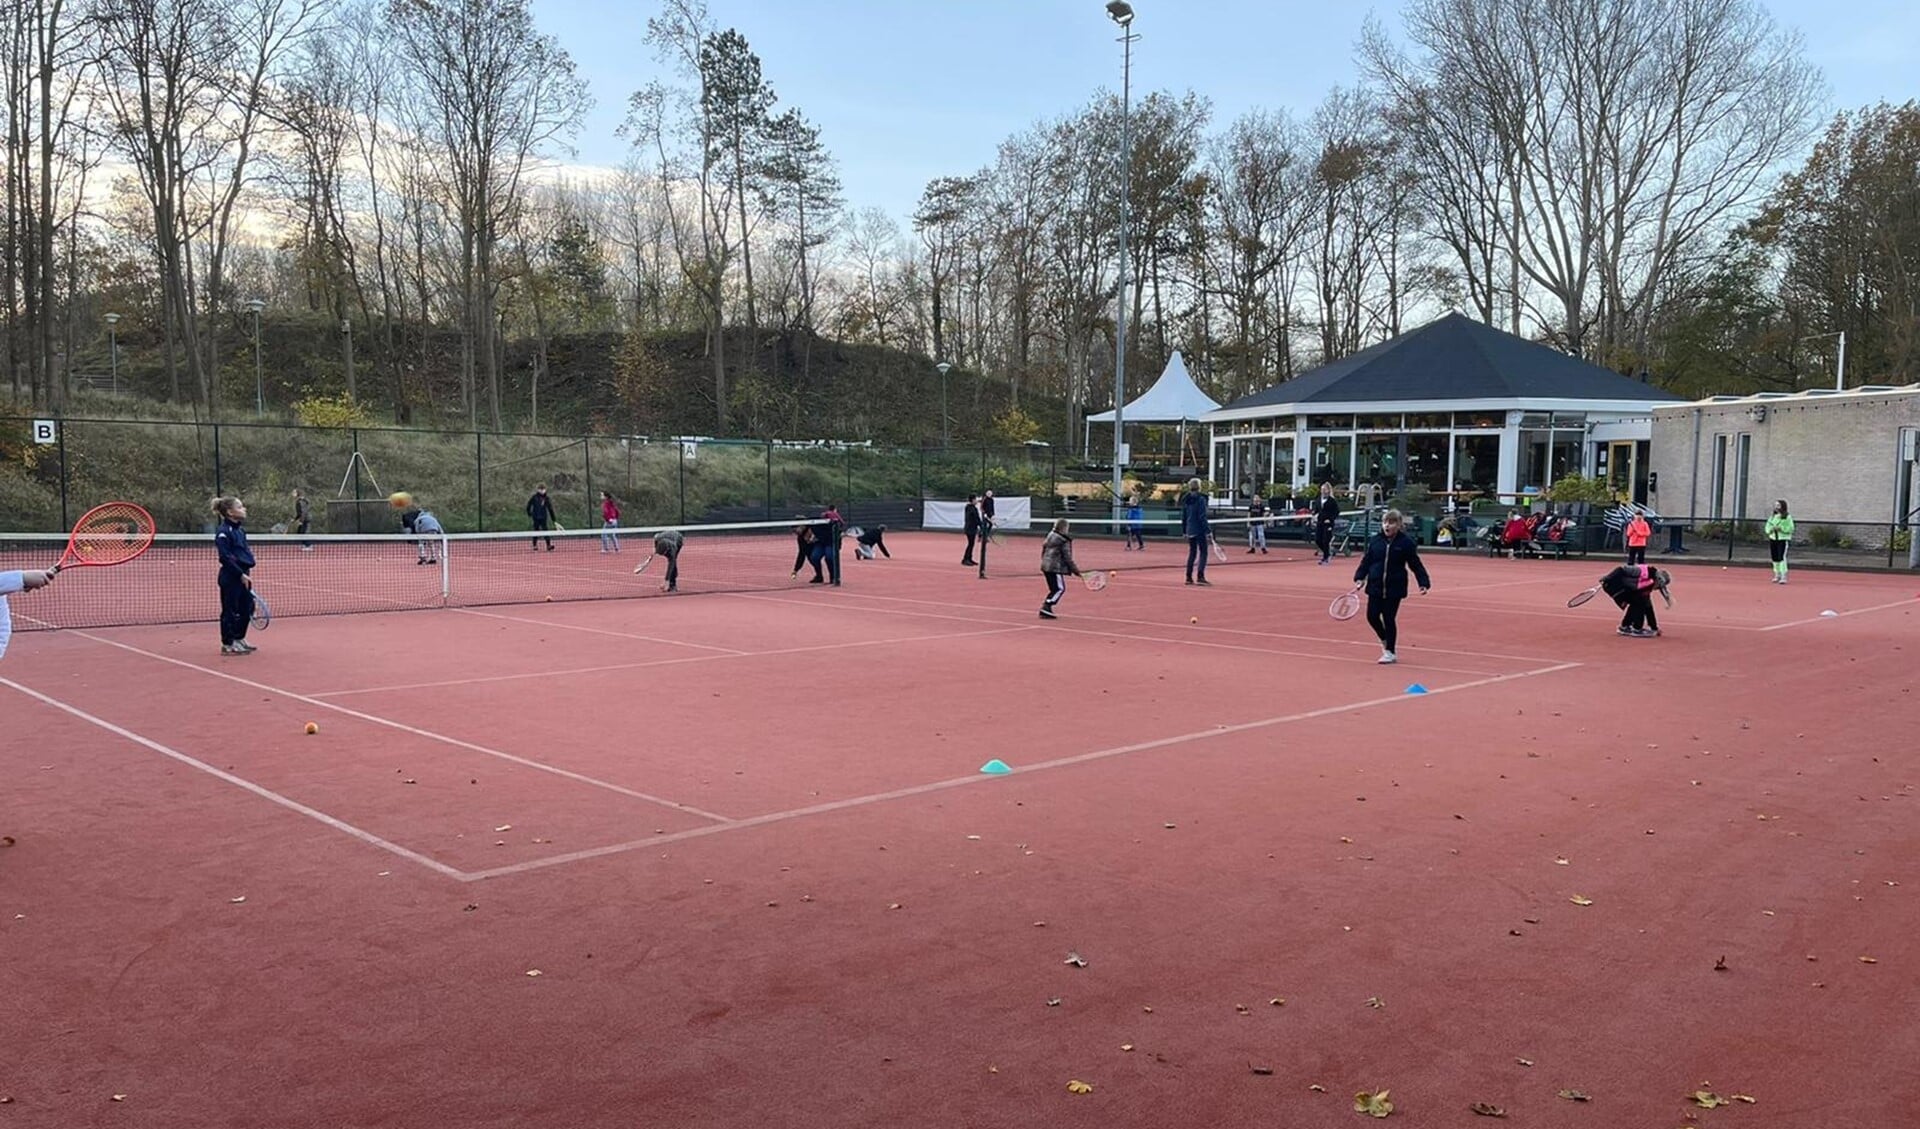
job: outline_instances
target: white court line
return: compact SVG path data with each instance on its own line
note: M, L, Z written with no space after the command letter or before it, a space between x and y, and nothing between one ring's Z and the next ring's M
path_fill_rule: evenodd
M6 678L0 678L0 683L42 703L215 778L250 792L266 800L445 876L464 881L472 880L470 875L255 783L223 770L87 712Z
M1110 623L1186 632L1190 631L1247 636L1263 639L1281 639L1343 647L1363 647L1370 650L1379 645L1373 640L1358 641L1274 631L1204 626L1185 626L1160 621L1131 619L1093 614L1075 614L1074 619L1079 622ZM1512 655L1437 647L1419 646L1421 653L1453 655L1468 658L1530 663L1551 663L1559 660L1553 657ZM847 593L844 598L860 598L939 607L954 607L952 602L892 596L857 591ZM778 597L763 594L733 593L736 598L761 599L782 602ZM1019 614L1019 609L988 605L981 610ZM1307 657L1324 657L1332 661L1352 661L1372 664L1374 659L1345 659L1315 654ZM1296 654L1291 652L1250 648L1274 655ZM944 618L960 619L965 617L939 615L932 613L909 613ZM884 610L841 605L855 611L879 611ZM1140 637L1166 642L1192 642L1154 637ZM1281 596L1281 593L1249 593L1254 595ZM1250 594L1240 590L1229 590L1231 594ZM1096 600L1114 591L1111 587ZM1464 671L1479 674L1483 671Z
M360 720L488 756L619 794L704 818L719 823L731 822L728 817L682 803L624 787L583 774L357 710L321 699L246 679L233 674L137 647L85 631L75 631L79 637L262 691L323 708Z
M1843 618L1901 607L1920 607L1920 599L1910 598L1898 601L1840 612L1837 616L1818 616L1777 624L1756 629L1762 632L1770 632L1803 625L1823 622L1830 619Z
M724 826L705 827L537 859L462 875L463 882L502 877L659 846L669 843L883 803L1006 778L975 774L732 821ZM1420 696L1401 694L1229 725L1054 759L1016 768L1009 775L1027 775L1189 743L1413 700ZM1577 668L1581 663L1567 662L1537 669L1500 675L1431 690L1426 697L1541 676Z
M622 638L718 652L734 656L748 655L753 653L730 648L663 638L589 626L545 621L482 611L467 607L448 607L448 611L479 617L497 619L529 626L550 627Z
M1038 624L971 631L814 645L757 652L691 656L551 671L538 671L438 681L320 692L316 692L311 696L324 698L394 691L448 687L550 677L559 677L684 664L722 662L732 659L748 659L919 642L966 638L1039 630Z

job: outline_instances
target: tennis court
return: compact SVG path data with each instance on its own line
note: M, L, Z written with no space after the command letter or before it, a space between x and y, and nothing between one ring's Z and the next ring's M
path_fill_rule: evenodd
M891 560L844 560L842 588L788 580L794 542L772 534L708 552L690 535L677 598L590 539L452 552L456 570L417 565L410 541L349 556L277 545L255 572L280 614L251 657L219 655L211 562L161 548L121 570L82 570L14 603L16 618L50 621L103 598L205 608L200 621L23 632L0 669L0 832L0 911L10 1016L0 1049L0 1122L65 1126L1331 1125L1352 1123L1355 1092L1387 1089L1407 1124L1467 1125L1475 1102L1503 1107L1516 1124L1887 1125L1920 1098L1905 998L1920 956L1910 646L1920 610L1912 577L1797 573L1787 588L1716 566L1678 568L1663 639L1618 638L1610 605L1564 606L1606 566L1428 553L1437 588L1404 607L1400 666L1382 667L1365 625L1326 616L1353 563L1319 569L1297 543L1213 564L1210 589L1183 585L1173 545L1085 541L1082 561L1119 570L1105 592L1070 589L1057 622L1040 622L1036 539L993 546L986 580L960 565L958 535L890 532ZM1756 1099L1703 1110L1685 1099L1701 1089Z

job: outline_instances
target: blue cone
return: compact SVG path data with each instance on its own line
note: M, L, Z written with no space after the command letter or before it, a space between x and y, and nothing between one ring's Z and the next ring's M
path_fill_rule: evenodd
M1405 693L1415 695L1421 695L1429 693L1428 688L1419 683L1414 683L1407 687Z
M995 775L1008 774L1013 770L1001 760L996 758L989 761L980 768L980 773Z

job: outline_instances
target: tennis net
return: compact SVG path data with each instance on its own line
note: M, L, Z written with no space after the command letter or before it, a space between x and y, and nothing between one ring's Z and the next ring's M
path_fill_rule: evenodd
M632 570L654 552L654 535L672 527L683 535L676 589L684 593L767 590L805 583L813 573L803 564L794 579L799 531L817 519L799 518L783 521L508 534L364 535L250 535L256 588L276 617L660 596L669 567L662 555L637 576ZM71 569L41 594L15 601L15 626L24 630L165 624L211 620L217 615L217 560L210 535L161 535L142 558L120 567ZM0 570L51 567L61 556L67 540L60 535L0 534ZM852 555L852 541L842 543L843 563Z
M1152 518L1133 523L1103 514L1088 517L1068 516L1076 563L1083 571L1102 570L1185 568L1189 545L1180 519ZM1315 527L1312 518L1292 515L1261 518L1218 516L1209 519L1213 544L1211 566L1252 562L1298 561L1303 553L1316 554ZM1036 518L1027 526L1017 526L1003 521L995 530L998 542L989 549L990 571L997 572L1038 559L1039 542L1052 528L1052 519ZM1339 555L1361 544L1372 520L1364 510L1343 515L1336 524L1330 550Z

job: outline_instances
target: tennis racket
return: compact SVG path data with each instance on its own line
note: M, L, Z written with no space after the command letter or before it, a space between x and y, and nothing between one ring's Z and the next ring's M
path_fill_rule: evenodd
M276 523L270 527L270 532L277 535L282 535L288 533L288 527L287 523Z
M1597 584L1578 593L1567 600L1566 607L1575 608L1583 605L1594 598L1601 590L1601 585Z
M636 576L646 571L654 561L657 554L649 554L633 571Z
M1097 570L1083 573L1081 577L1086 588L1091 591L1102 591L1108 586L1109 576L1107 572Z
M265 629L269 627L272 621L271 610L266 600L256 591L250 591L252 606L250 616L251 622L254 627L260 629Z
M61 559L49 572L54 575L68 567L81 566L104 567L128 563L143 554L152 544L156 531L153 517L140 506L127 502L110 502L94 508L82 515L72 531L68 545Z
M1659 589L1664 605L1670 610L1673 606L1673 601L1671 595L1665 587Z
M1226 562L1228 558L1226 551L1210 533L1209 536L1209 542L1212 554L1217 562Z
M1360 586L1333 598L1327 611L1331 618L1340 621L1351 620L1361 608Z

